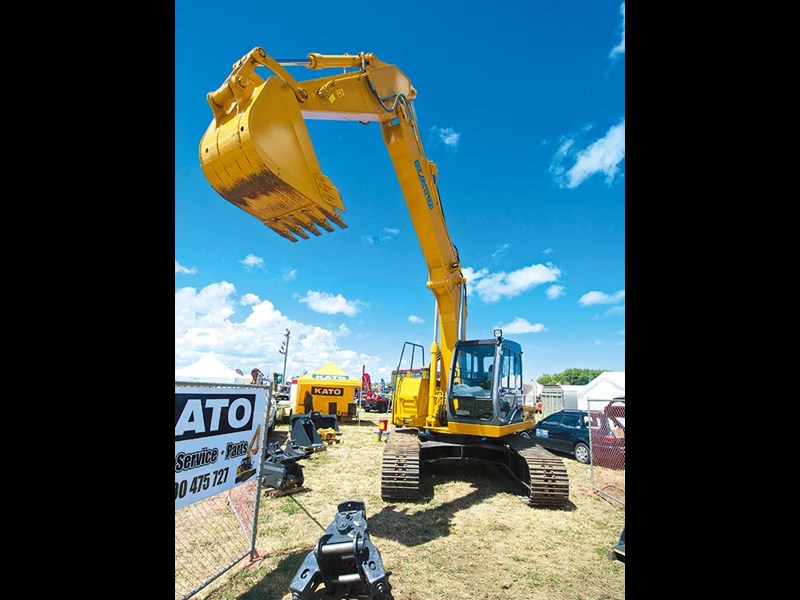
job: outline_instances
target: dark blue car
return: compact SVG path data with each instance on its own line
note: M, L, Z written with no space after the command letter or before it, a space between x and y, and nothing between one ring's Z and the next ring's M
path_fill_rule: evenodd
M590 442L589 415L587 411L569 409L565 409L550 415L539 421L531 432L531 436L537 444L547 449L570 454L579 462L585 464L590 464Z
M596 465L617 469L625 469L625 436L617 437L612 430L612 424L604 411L589 411L570 409L565 409L547 416L537 423L528 435L539 445L547 449L572 455L578 462L585 464L592 462ZM624 429L624 416L619 416L616 420ZM592 461L592 452L596 460Z

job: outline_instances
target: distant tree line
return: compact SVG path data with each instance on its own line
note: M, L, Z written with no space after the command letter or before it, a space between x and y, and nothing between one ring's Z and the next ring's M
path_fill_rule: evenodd
M541 375L536 381L541 385L584 385L588 383L603 372L608 371L607 369L591 369L569 368L560 373L552 375L548 374Z

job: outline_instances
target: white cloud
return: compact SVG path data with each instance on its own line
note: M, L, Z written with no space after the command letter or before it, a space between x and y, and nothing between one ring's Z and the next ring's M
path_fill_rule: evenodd
M453 129L448 127L444 128L434 126L430 129L436 133L437 133L442 142L446 145L454 148L458 146L460 135L460 133L456 133Z
M510 244L508 243L504 243L496 248L496 250L491 254L491 258L494 258L506 252L510 246Z
M614 180L619 169L619 165L625 157L625 118L610 128L603 137L595 141L581 151L573 148L572 140L568 140L569 144L565 143L561 148L568 147L564 152L558 151L554 157L549 170L560 187L574 188L582 183L593 174L603 172L606 176L606 183L610 184ZM567 159L574 160L574 164L568 169L563 164Z
M593 290L582 295L578 301L581 306L588 306L598 304L617 304L624 300L625 296L625 290L620 290L611 295L605 293L600 291Z
M540 264L531 265L508 273L502 272L491 273L485 268L478 271L465 267L462 271L468 282L468 295L473 289L486 304L496 302L505 297L510 298L518 295L541 284L556 281L562 272L550 262L545 265Z
M251 269L255 267L263 267L264 262L263 258L256 256L252 254L248 254L244 259L240 261L246 268Z
M531 324L525 319L517 316L511 323L498 326L503 330L503 334L515 334L538 333L547 330L542 323Z
M603 316L620 315L625 315L625 305L622 306L615 306L608 309L604 311Z
M333 295L327 292L323 292L312 290L308 290L305 297L299 299L299 302L308 304L309 308L316 312L326 314L336 314L341 313L349 316L353 316L359 312L359 301L351 301L344 298L341 294Z
M424 323L423 319L413 314L408 316L408 321L414 323Z
M561 285L553 285L548 287L546 291L546 295L549 300L554 300L561 296L565 293L565 287Z
M252 312L245 318L244 323L250 327L257 327L266 329L270 329L276 327L280 330L280 324L286 319L280 312L276 310L272 302L268 300L264 300L256 304L251 307Z
M259 304L261 301L259 296L255 294L250 293L246 293L241 297L240 302L241 305L250 305Z
M331 360L356 378L363 364L372 365L372 376L390 377L393 357L387 361L355 350L340 346L339 342L349 334L348 328L342 324L334 331L289 319L267 299L250 305L251 312L238 322L233 320L234 306L247 304L257 298L255 294L247 293L239 297L234 286L224 280L199 290L189 287L175 290L175 368L185 366L195 361L205 353L213 351L232 369L240 368L246 374L256 366L266 373L274 371L282 372L284 356L279 353L286 329L290 329L290 343L287 358L287 377L316 369Z
M297 270L294 268L289 268L284 270L282 277L284 281L288 282L296 279L297 275Z
M622 23L621 40L611 51L608 57L613 58L620 54L625 54L625 3L623 2L620 8L620 12L622 16Z
M360 236L369 244L372 245L376 245L382 242L390 240L398 234L400 230L396 228L383 228L379 234L365 235Z
M554 251L554 249L550 247L547 248L543 250L542 251L543 254L548 255L552 254Z
M189 268L182 265L175 259L175 273L190 274L197 274L197 268L193 267Z
M227 281L207 285L198 293L195 288L188 287L176 290L176 304L175 325L176 329L185 327L185 323L190 322L205 325L218 325L235 313L230 296L236 292L235 287Z
M566 157L569 151L574 144L574 140L568 138L557 150L555 156L560 158L562 157Z
M484 268L476 271L470 267L463 267L462 272L468 283L473 283L479 279L485 276L489 273L488 269Z

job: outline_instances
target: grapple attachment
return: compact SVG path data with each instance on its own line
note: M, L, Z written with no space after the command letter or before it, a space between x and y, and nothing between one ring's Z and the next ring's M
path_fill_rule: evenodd
M253 216L280 235L294 242L309 238L308 232L317 236L321 235L320 228L332 233L331 222L342 228L347 227L339 213L345 210L338 190L320 169L295 91L277 75L264 80L240 62L220 89L207 95L214 117L201 141L199 150L202 169L209 182L222 197Z

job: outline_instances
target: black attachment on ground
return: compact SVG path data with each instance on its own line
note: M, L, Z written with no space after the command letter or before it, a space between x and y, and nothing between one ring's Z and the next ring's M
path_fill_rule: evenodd
M268 446L266 456L262 462L261 473L262 485L281 492L302 486L304 481L303 468L297 461L309 456L310 452L294 446L293 447L288 439L283 449L278 442L271 442Z
M313 412L306 414L292 414L290 417L290 441L292 445L301 449L314 452L328 449L326 445L321 438L317 431L318 428L312 419L315 413Z
M315 549L307 555L294 577L289 588L292 593L292 600L312 600L319 597L316 593L320 585L324 585L322 598L365 598L371 600L392 600L391 589L388 579L389 574L384 570L380 553L369 540L364 501L349 500L338 504L338 512L319 540Z

